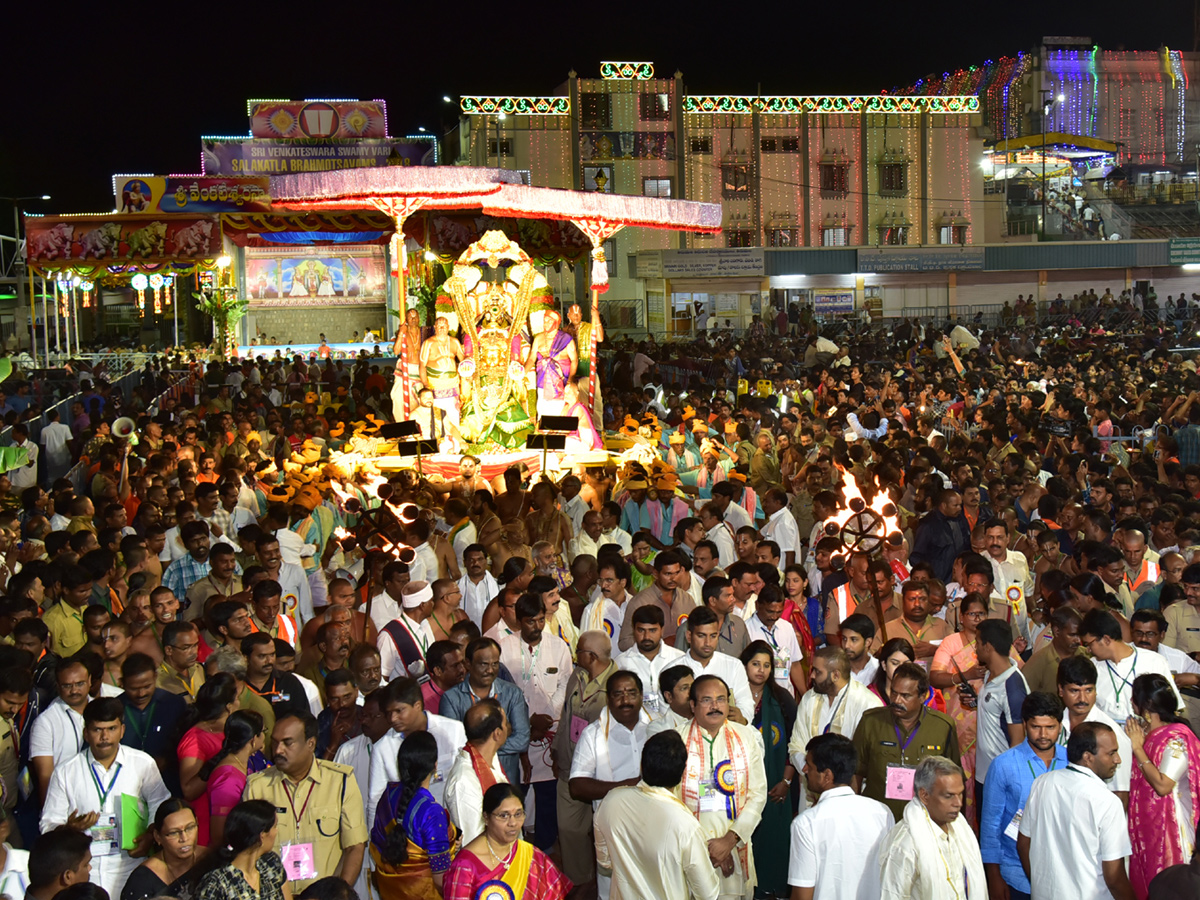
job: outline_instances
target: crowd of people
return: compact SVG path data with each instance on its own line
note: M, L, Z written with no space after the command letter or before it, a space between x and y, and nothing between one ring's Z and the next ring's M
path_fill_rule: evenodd
M1159 327L1102 335L1021 328L997 334L928 321L829 336L785 319L783 336L759 323L744 334L707 335L691 348L617 344L599 363L607 453L582 454L549 471L462 455L448 477L376 468L391 389L372 362L151 360L131 394L88 379L68 423L25 403L20 371L9 377L0 518L0 893L40 900L179 900L577 898L1195 898L1200 768L1200 391L1199 354L1177 352Z

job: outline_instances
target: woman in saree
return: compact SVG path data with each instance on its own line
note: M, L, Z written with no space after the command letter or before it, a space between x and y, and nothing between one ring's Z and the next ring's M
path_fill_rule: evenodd
M1157 673L1138 676L1133 682L1131 703L1136 716L1128 719L1125 724L1136 766L1130 785L1128 823L1133 852L1130 860L1129 879L1138 900L1145 900L1151 880L1166 867L1190 863L1194 852L1197 822L1200 817L1200 744L1185 720L1175 713L1175 694L1165 677Z
M510 896L515 900L562 900L574 886L542 851L520 838L525 817L523 796L519 789L507 783L492 785L484 794L482 806L485 832L465 846L455 858L445 876L443 887L445 900L494 900Z
M886 642L875 657L881 662L875 677L869 688L886 706L890 704L890 691L892 678L896 669L905 662L917 662L915 651L911 643L905 638L894 638ZM946 701L942 692L931 684L924 702L925 707L946 713Z
M978 662L975 647L978 625L987 617L989 606L987 597L980 593L970 593L963 599L960 606L961 630L946 637L938 648L930 667L930 683L945 693L946 713L956 720L965 784L963 812L973 827L977 827L977 811L974 801L974 779L976 748L976 712L977 700L987 669Z
M788 896L790 889L787 884L790 831L789 826L796 812L796 797L791 788L797 774L788 757L787 746L795 722L797 705L790 693L779 686L774 677L774 652L769 642L757 640L750 643L739 657L746 671L755 708L751 725L760 732L765 746L764 760L767 782L770 787L761 820L751 837L758 882L755 892L757 896Z
M370 852L374 866L373 879L381 900L440 900L444 878L455 848L457 835L446 810L438 804L427 788L437 773L438 748L434 737L427 732L416 732L406 738L397 753L399 781L389 784L379 802L372 831Z
M804 654L804 670L807 678L811 658L817 643L824 643L824 624L818 599L809 595L810 582L805 568L799 562L785 567L783 583L784 605L782 617L792 625Z

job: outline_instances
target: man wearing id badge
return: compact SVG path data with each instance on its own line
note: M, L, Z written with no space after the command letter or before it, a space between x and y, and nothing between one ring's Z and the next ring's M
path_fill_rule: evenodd
M1011 900L1028 900L1032 888L1017 853L1017 837L1026 802L1035 779L1045 773L1067 767L1066 748L1056 743L1062 730L1063 703L1056 695L1034 691L1025 697L1021 710L1026 736L1025 741L998 756L991 762L985 787L980 822L981 851L991 896L1002 897L1006 886Z
M277 720L271 737L272 767L249 777L242 797L246 800L265 800L275 807L278 825L278 851L288 880L297 894L320 877L335 875L353 887L361 872L368 833L364 815L364 804L353 770L348 766L316 758L317 721L309 712L285 714Z
M43 834L63 824L86 833L91 837L92 864L90 881L116 896L149 848L150 838L147 827L161 803L170 797L154 759L142 751L122 745L124 705L116 698L101 698L90 702L83 711L85 750L56 768L51 778L40 822Z
M667 668L676 664L684 656L684 652L663 642L662 637L665 621L662 609L656 606L642 606L632 613L635 645L617 656L614 661L618 669L636 672L643 682L643 706L652 719L665 715L669 705L659 689L659 676Z
M688 753L681 793L684 804L698 819L708 846L709 857L720 878L720 895L747 898L752 897L757 880L750 838L761 820L768 794L762 737L756 729L729 721L730 688L722 679L714 675L700 674L693 683L690 696L693 720L678 729Z
M906 806L913 797L913 780L917 765L928 756L945 756L952 760L961 759L955 723L948 715L924 706L929 684L927 672L918 664L909 662L898 666L893 675L888 707L865 711L852 739L858 756L857 788L859 793L885 803L891 810L896 821L901 821Z

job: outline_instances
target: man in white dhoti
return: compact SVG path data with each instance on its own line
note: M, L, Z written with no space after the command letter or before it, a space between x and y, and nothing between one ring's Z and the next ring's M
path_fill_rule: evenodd
M452 821L460 832L463 846L484 832L483 807L483 795L489 787L508 781L499 760L499 750L508 738L509 726L503 708L495 698L485 697L468 709L464 717L464 725L467 742L454 761L447 776L444 794L444 805Z
M960 814L964 803L964 781L962 769L948 758L931 755L921 760L912 776L913 799L904 808L903 819L890 832L880 848L881 872L881 900L987 900L988 888L978 842L969 824Z
M687 751L677 732L663 732L647 740L641 754L641 780L634 787L619 787L609 792L595 813L594 828L598 868L601 873L611 872L610 900L640 900L645 897L666 900L717 900L721 883L708 853L707 837L700 823L678 802L675 792L683 777L687 761ZM648 835L666 836L658 840L647 840Z
M720 875L719 897L752 899L757 881L750 841L765 806L768 788L764 768L764 748L761 736L755 729L729 721L730 689L724 680L714 675L701 674L693 682L690 699L694 721L678 729L687 749L688 757L681 791L684 804L698 819L708 843L709 856Z

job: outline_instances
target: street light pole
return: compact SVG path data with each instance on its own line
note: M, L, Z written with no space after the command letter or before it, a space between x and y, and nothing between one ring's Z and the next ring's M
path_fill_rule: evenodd
M1038 90L1042 100L1041 107L1042 111L1040 124L1041 138L1041 233L1043 240L1046 234L1047 202L1046 169L1046 134L1048 105L1045 95L1054 93L1049 89L1043 88Z

